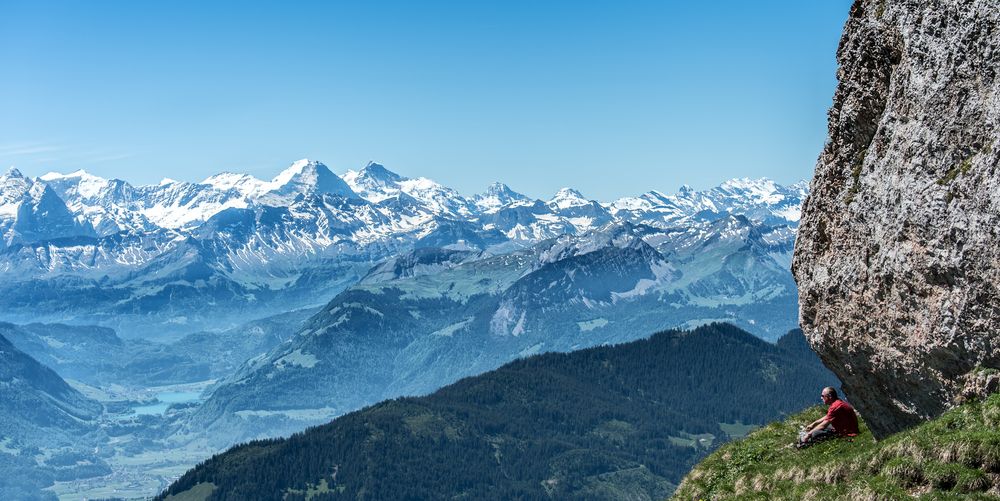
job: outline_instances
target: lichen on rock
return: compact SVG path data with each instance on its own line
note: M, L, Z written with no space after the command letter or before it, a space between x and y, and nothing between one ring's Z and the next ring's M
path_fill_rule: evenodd
M837 54L839 82L829 114L829 138L819 159L801 221L793 266L800 293L800 321L809 341L829 368L840 377L847 395L865 417L873 433L879 438L939 415L957 401L991 386L970 375L978 368L1000 368L1000 174L997 169L1000 110L1000 5L994 0L858 0L853 4Z

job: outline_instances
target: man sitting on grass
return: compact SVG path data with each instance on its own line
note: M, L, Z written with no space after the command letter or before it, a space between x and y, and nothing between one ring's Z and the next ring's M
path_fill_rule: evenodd
M817 442L838 436L843 437L853 437L859 435L857 416L852 406L839 398L835 389L831 387L825 387L821 394L824 403L830 405L827 414L808 425L800 433L796 447L800 449L812 445Z

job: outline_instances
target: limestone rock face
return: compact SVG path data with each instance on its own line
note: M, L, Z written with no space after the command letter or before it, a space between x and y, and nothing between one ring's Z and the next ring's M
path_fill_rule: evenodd
M1000 69L1000 4L995 0L857 0L852 8L838 52L839 82L829 114L829 137L817 165L800 226L793 268L800 292L800 323L814 349L843 382L846 392L878 438L940 414L961 397L997 387L990 379L1000 365L1000 178L998 171L1000 104L997 73Z

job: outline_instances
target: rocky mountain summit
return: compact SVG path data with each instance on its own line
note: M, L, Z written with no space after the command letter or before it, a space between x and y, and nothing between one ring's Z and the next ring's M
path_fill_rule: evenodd
M938 415L963 397L997 390L996 370L1000 363L1000 174L997 169L1000 110L1000 9L993 0L943 1L857 0L852 7L838 52L839 83L829 115L829 138L820 157L802 217L793 266L800 293L801 326L826 365L835 372L877 438L882 437Z

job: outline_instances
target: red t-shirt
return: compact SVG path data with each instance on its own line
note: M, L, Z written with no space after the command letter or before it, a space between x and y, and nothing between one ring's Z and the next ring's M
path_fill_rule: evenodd
M842 436L857 436L859 432L857 417L853 407L845 401L838 399L831 404L828 410L827 417L830 418L830 422L835 431Z

